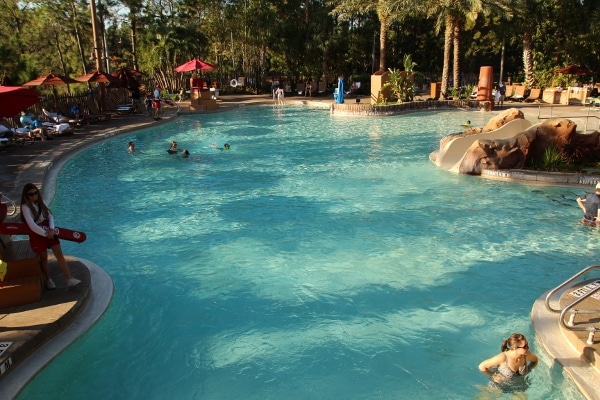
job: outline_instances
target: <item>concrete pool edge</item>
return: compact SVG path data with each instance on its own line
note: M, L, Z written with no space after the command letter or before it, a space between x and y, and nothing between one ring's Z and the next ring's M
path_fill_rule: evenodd
M66 327L56 335L44 341L42 345L26 358L13 367L7 375L1 379L3 398L13 399L33 380L35 376L63 351L92 327L101 317L107 309L112 298L114 287L112 280L109 274L97 265L87 260L77 259L87 267L90 272L90 295L79 314L71 316L71 320L65 323Z
M548 310L545 306L545 300L549 291L540 296L534 303L531 314L531 318L537 337L547 353L551 356L555 363L559 364L587 399L594 400L600 400L600 377L585 359L579 355L564 336L559 326L557 315Z

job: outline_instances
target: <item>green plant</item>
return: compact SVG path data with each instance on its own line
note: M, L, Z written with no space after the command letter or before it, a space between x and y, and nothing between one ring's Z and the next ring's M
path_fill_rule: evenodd
M568 169L568 164L565 160L561 151L556 146L550 146L545 149L542 160L541 164L541 168L547 171L562 171Z
M414 97L414 74L415 76L414 68L417 64L413 62L410 55L404 55L404 71L400 71L396 69L388 69L389 73L389 81L382 86L382 89L389 88L391 93L392 99L397 99L397 102L406 102L413 101Z

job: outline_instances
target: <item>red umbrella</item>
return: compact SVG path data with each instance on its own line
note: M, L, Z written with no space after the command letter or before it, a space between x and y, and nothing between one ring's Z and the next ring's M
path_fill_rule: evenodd
M556 70L556 73L559 73L567 75L575 75L579 76L586 75L591 75L594 73L593 72L587 69L577 65L569 65L569 66L562 68Z
M58 75L53 73L49 73L41 76L35 79L24 84L26 86L54 85L63 84L79 83L79 82L71 78L64 76Z
M112 76L117 78L118 84L120 87L131 88L135 88L139 87L139 83L136 78L144 74L134 69L126 68L121 68L111 73Z
M75 78L76 81L88 83L88 82L103 83L109 83L118 82L117 78L111 75L104 72L95 70L85 75Z
M11 117L26 109L41 100L41 96L36 90L19 86L0 86L0 116L5 117Z
M195 59L192 60L175 68L174 71L179 72L184 72L196 70L208 70L218 68L214 65L212 65L201 60Z

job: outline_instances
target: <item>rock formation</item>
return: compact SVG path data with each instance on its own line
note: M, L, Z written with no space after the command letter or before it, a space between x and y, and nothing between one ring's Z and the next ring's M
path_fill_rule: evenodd
M499 139L492 138L496 135L487 134L488 139L473 137L472 143L463 139L470 136L494 131L512 121L518 119L524 119L524 115L520 110L513 108L501 113L494 117L482 128L470 128L461 133L445 136L440 142L440 149L431 153L430 159L439 166L447 164L446 168L451 167L453 157L457 157L458 172L465 174L478 175L485 169L495 170L508 169L521 169L532 163L540 163L544 158L544 154L548 148L555 148L567 162L581 161L590 162L600 160L600 132L594 132L590 134L580 134L576 132L576 125L573 121L563 118L550 119L526 129L527 124L516 125L525 130ZM450 159L448 155L451 144L454 152ZM455 152L462 147L462 153ZM465 149L464 157L460 158Z

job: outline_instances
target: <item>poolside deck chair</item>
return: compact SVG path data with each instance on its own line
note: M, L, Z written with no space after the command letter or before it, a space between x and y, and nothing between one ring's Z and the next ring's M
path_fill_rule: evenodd
M327 83L324 81L320 81L318 84L318 94L321 94L326 93L327 87Z
M12 134L10 138L2 137L0 141L3 146L8 146L13 143L17 143L23 145L28 142L33 142L34 138L31 133L29 129L25 128L14 128L8 125L8 123L3 120L0 124L0 135L4 135L5 132L11 132Z
M505 85L506 89L505 96L505 100L506 100L510 99L513 95L514 91L514 86L512 85Z
M539 101L541 100L542 90L541 88L532 88L529 95L525 100L527 102L532 102Z
M106 113L104 112L100 112L97 107L96 104L92 98L89 98L86 103L87 111L88 115L92 116L100 121L107 121L111 119L112 115L110 112Z
M296 93L299 95L304 95L305 85L302 81L302 83L298 83L296 86Z
M47 118L52 122L57 125L61 125L66 124L68 125L73 124L78 126L82 124L83 120L79 119L75 119L62 115L58 113L51 112L44 108L42 108L42 111ZM68 129L63 127L61 131Z
M523 101L526 97L526 91L527 87L524 85L519 85L514 88L514 93L512 97L511 95L511 100L514 101L519 101L519 102Z

